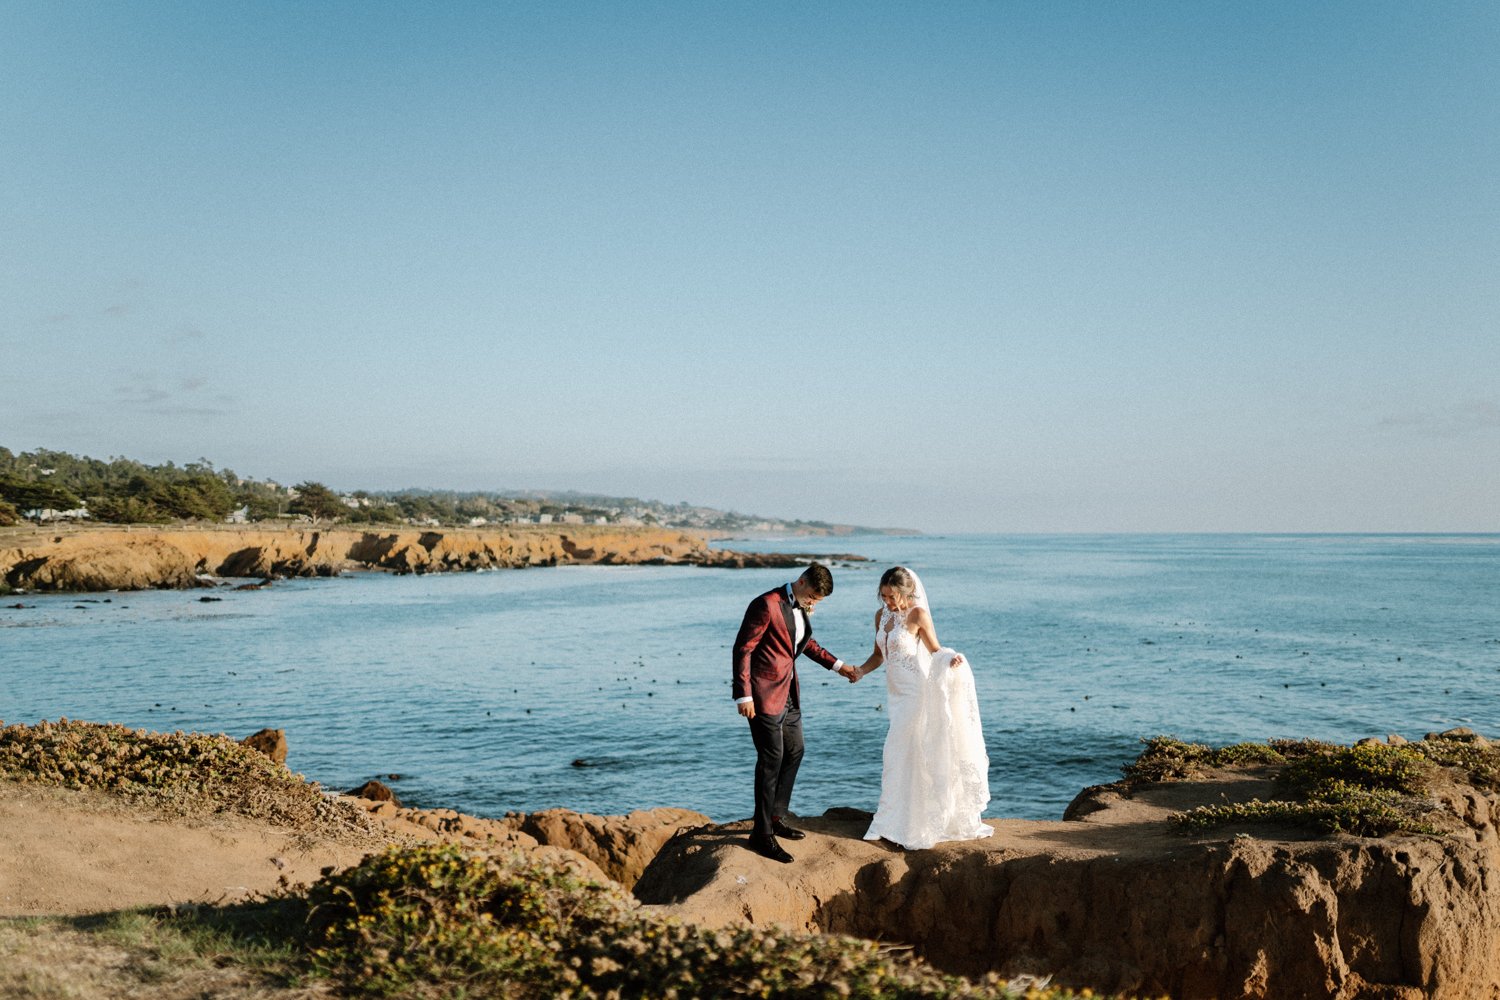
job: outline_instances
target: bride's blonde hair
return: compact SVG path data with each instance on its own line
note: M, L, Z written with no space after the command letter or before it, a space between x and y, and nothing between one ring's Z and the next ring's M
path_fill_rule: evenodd
M901 566L896 566L884 572L880 580L880 587L890 586L904 596L910 597L915 592L915 581L910 571Z

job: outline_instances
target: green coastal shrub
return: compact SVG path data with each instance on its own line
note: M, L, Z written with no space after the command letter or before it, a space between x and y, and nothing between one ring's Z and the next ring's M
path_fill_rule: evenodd
M1146 748L1135 761L1123 767L1124 776L1129 782L1179 780L1189 778L1201 772L1202 768L1252 764L1282 764L1287 759L1272 745L1257 743L1240 743L1216 749L1203 744L1187 743L1170 736L1159 735L1142 740Z
M1348 790L1386 791L1414 796L1425 791L1432 768L1421 754L1404 746L1392 746L1381 743L1369 743L1350 747L1337 747L1326 752L1310 753L1290 763L1278 776L1278 781L1311 799L1329 799Z
M30 726L19 724L0 727L0 779L77 789L88 788L104 790L184 814L231 813L299 829L319 828L326 833L369 826L367 820L350 807L328 801L317 785L225 735L177 732L161 733L117 725L61 720Z
M1468 781L1478 788L1488 791L1500 791L1500 746L1453 738L1437 738L1406 744L1408 748L1436 766L1457 769L1465 775Z
M1199 807L1170 816L1168 821L1183 832L1201 832L1223 825L1246 823L1292 824L1311 827L1324 834L1346 833L1357 836L1379 837L1395 833L1442 834L1442 830L1421 818L1408 799L1396 793L1347 788L1328 798L1301 802L1276 800Z
M400 994L423 982L447 984L449 988L514 981L542 984L555 979L552 947L566 922L598 920L597 908L609 905L600 889L588 887L557 870L503 865L486 856L466 853L450 844L387 850L342 873L325 875L308 893L308 946L316 971L340 980L355 991L376 995Z
M1420 798L1433 776L1433 765L1412 747L1374 743L1348 747L1314 741L1275 741L1272 745L1286 763L1275 779L1289 797L1201 807L1172 815L1169 821L1183 831L1196 832L1231 823L1290 823L1309 826L1325 834L1344 833L1362 836L1382 836L1394 833L1438 834L1443 832L1427 819L1433 808Z
M1310 739L1283 739L1270 739L1267 744L1286 760L1298 760L1309 756L1333 753L1346 748L1345 745Z

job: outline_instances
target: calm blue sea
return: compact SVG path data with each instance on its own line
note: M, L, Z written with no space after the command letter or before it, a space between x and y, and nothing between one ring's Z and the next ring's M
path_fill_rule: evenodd
M729 698L730 646L746 602L793 573L662 567L569 567L418 577L371 574L279 583L268 589L24 597L25 610L0 609L0 720L22 723L65 716L141 727L247 734L267 725L287 730L291 767L331 788L348 788L376 776L388 781L408 804L452 807L483 816L561 806L605 814L661 805L689 806L724 822L750 814L753 749ZM1343 741L1395 731L1411 737L1461 724L1500 736L1500 536L1173 536L886 537L728 543L742 549L859 552L874 563L835 569L836 589L813 620L821 643L848 660L868 654L879 572L900 562L923 575L942 641L965 652L974 663L991 762L992 817L1056 818L1080 787L1115 779L1143 737L1163 733L1214 743L1296 736ZM883 675L852 685L804 661L804 710L808 749L793 808L806 815L834 806L875 807L885 726Z

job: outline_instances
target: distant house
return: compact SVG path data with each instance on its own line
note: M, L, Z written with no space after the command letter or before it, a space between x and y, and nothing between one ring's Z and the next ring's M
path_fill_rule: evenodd
M70 520L81 520L86 519L90 516L88 510L84 507L67 510L59 510L48 508L34 509L22 512L24 517L39 522Z
M574 513L564 513L559 519L560 523L571 524L580 524L584 523L584 518L582 514Z
M538 514L535 523L540 524L550 524L553 520L553 514Z
M469 518L468 523L469 526L474 527L484 525L488 523L488 519L483 517L476 516Z
M597 525L604 525L609 523L609 517L604 515L599 515L594 518L592 522Z
M247 523L249 519L248 510L248 504L240 508L229 513L225 518L225 523L240 524Z

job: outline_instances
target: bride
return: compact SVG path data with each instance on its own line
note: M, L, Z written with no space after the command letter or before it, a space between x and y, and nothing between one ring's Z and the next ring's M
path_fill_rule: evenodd
M989 837L994 831L979 819L989 801L988 764L971 669L961 654L939 645L922 583L910 569L898 566L883 573L878 590L883 606L875 615L875 646L869 659L857 669L855 680L886 664L889 729L884 748L882 782L878 809L864 839L886 839L909 849L928 848L939 842Z

